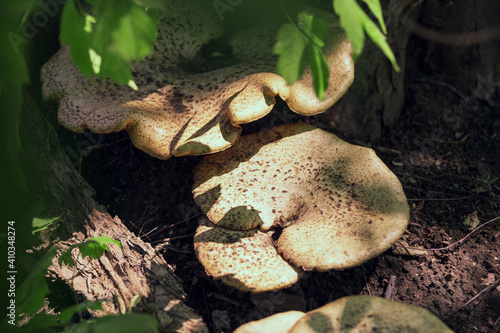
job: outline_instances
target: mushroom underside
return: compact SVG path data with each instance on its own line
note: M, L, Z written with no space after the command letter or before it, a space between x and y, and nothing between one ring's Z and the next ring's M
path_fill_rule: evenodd
M286 101L291 109L298 113L310 115L326 111L343 95L354 79L351 46L333 15L317 11L328 23L328 32L323 50L330 68L329 86L324 100L319 100L315 95L310 71L306 70L302 77L292 85L288 85L284 78L274 73L276 58L271 53L278 27L259 25L237 32L228 42L232 52L230 61L220 61L217 57L202 54L203 47L224 34L223 26L216 12L209 10L190 1L171 0L165 3L166 9L162 12L154 53L145 59L131 64L134 81L139 89L135 91L130 87L109 82L92 82L78 70L72 61L68 47L64 46L42 67L41 76L43 83L42 91L44 98L59 101L58 121L68 128L79 133L85 129L100 133L108 133L126 129L135 146L153 156L163 159L173 156L198 155L221 151L232 145L241 133L240 125L262 118L273 109L276 95Z

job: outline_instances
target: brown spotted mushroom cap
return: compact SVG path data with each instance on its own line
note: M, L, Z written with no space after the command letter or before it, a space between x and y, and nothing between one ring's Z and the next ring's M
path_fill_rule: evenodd
M419 307L385 299L381 297L360 295L344 297L301 316L293 323L287 322L287 329L278 332L291 333L355 333L367 333L384 332L407 333L454 333L442 321L426 309ZM239 333L264 332L276 332L267 328L273 328L274 320L279 320L281 313L267 318L242 325L235 332ZM261 327L260 331L252 329ZM267 322L269 326L264 326Z
M352 82L354 76L351 46L336 20L331 15L324 51L330 67L330 83L324 100L319 101L315 95L309 70L294 84L288 85L282 77L274 73L276 58L271 53L277 31L259 27L238 33L228 42L234 51L230 63L226 67L215 66L216 58L204 59L201 55L202 46L223 35L223 26L215 12L204 11L192 1L172 0L164 3L167 8L163 11L154 53L143 61L131 63L133 78L139 89L135 91L129 87L108 82L90 82L73 64L67 47L62 47L43 67L41 71L44 98L59 101L59 121L69 129L80 132L86 129L100 133L108 133L126 129L135 146L156 157L166 159L172 156L197 155L223 150L233 144L240 135L241 129L239 125L259 119L272 110L277 94L296 112L307 115L323 112L333 105L345 92Z
M372 332L425 333L453 333L441 320L424 308L385 299L381 297L360 295L356 296L345 297L308 313L300 319L297 322L287 333L330 332L348 332L367 333Z
M287 333L296 322L306 314L300 311L288 311L286 312L279 313L260 320L250 322L241 326L234 331L234 333L261 333L265 332L278 333Z
M406 228L409 217L409 208L400 182L371 149L350 144L329 133L310 125L300 123L276 127L267 131L242 137L232 148L218 154L204 157L195 174L194 195L196 201L214 224L221 227L237 230L251 230L257 227L264 231L282 227L282 232L277 241L278 253L295 266L308 270L315 268L319 270L340 269L355 267L387 250L402 234Z
M195 250L198 258L205 268L206 272L216 279L220 279L226 284L245 292L249 291L253 293L276 290L291 286L298 280L302 272L288 263L278 254L269 234L257 230L237 231L215 226L206 217L202 217L194 239Z

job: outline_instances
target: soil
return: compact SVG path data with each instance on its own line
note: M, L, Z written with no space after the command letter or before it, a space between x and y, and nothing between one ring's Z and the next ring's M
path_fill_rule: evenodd
M282 291L257 294L242 293L208 277L193 251L193 236L201 213L191 194L193 172L202 157L181 157L164 161L153 158L132 146L126 133L103 135L87 133L82 135L70 134L61 127L59 131L69 150L82 154L81 172L96 191L96 200L106 206L111 215L118 215L131 231L153 244L175 271L188 295L187 304L202 316L212 332L230 332L244 323L287 310L309 311L344 296L364 294L388 297L393 300L424 307L439 317L456 332L500 332L500 245L500 170L500 123L498 98L483 98L478 94L466 95L454 88L457 78L426 72L409 72L404 112L394 126L385 129L381 139L372 142L349 136L338 129L329 113L307 118L293 114L282 102L264 119L244 127L244 133L250 133L284 123L303 121L334 133L349 142L371 147L402 182L411 210L410 224L401 241L392 249L356 268L343 271L309 272L295 285ZM466 221L478 222L475 229L466 225ZM390 278L395 282L392 290L387 291ZM498 84L489 86L497 90ZM86 149L91 143L98 145ZM471 81L470 87L478 85Z

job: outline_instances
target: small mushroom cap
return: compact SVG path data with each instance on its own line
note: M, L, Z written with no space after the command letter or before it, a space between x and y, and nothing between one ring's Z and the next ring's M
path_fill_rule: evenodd
M387 250L402 235L408 224L409 208L400 182L371 149L349 144L332 134L307 124L293 124L276 127L268 131L242 137L232 148L213 156L206 156L199 165L195 173L194 195L197 202L213 223L219 226L236 230L249 230L259 227L264 231L274 227L284 227L277 243L278 251L287 260L296 266L307 270L315 268L319 270L344 269L357 266Z
M90 82L72 62L68 47L62 47L41 69L43 98L59 101L59 122L73 131L80 132L86 129L100 133L105 133L127 130L135 146L153 156L164 159L172 156L197 155L220 151L232 145L242 132L239 125L259 119L271 111L278 94L296 112L308 115L326 111L343 95L352 82L354 76L351 46L334 17L329 15L329 32L326 38L324 50L331 74L325 100L320 101L315 95L310 72L306 71L301 79L292 85L288 85L283 77L273 73L276 59L271 53L277 30L256 28L238 33L228 43L234 50L229 65L212 67L218 59L202 57L201 47L223 35L223 26L215 12L207 11L192 1L172 0L164 3L167 8L163 11L154 53L143 61L131 63L134 83L140 88L136 91L129 87L111 82Z
M250 322L241 326L234 331L234 333L261 333L265 332L278 333L287 333L297 321L305 315L305 313L298 311L289 311L276 314L260 320Z
M301 277L302 272L285 261L277 252L269 235L258 230L240 231L231 230L213 225L207 218L203 217L197 230L194 239L195 250L198 258L204 267L207 273L216 279L220 279L226 284L234 287L244 292L249 291L253 293L278 290L292 285Z
M393 301L378 297L361 295L357 296L344 297L308 313L297 321L295 325L287 333L328 332L354 332L358 333L381 332L416 333L454 333L442 321L426 309L420 307Z

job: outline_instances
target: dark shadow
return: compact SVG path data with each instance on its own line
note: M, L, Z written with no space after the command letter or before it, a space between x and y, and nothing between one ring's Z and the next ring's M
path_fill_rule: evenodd
M221 185L219 185L195 197L195 200L200 207L201 207L203 212L207 213L210 209L220 197L221 193L220 194Z
M192 119L192 116L181 128L175 135L172 140L170 144L170 151L173 152L175 148L182 136L186 129L189 125Z
M246 206L238 206L229 210L224 216L217 224L218 226L225 227L230 229L243 230L247 230L251 229L258 228L264 223L260 217L258 210L250 209Z
M340 318L341 330L343 332L349 332L359 324L367 314L367 313L371 306L371 302L367 302L367 298L363 297L353 297L349 298L344 308L344 310Z
M307 321L307 325L315 332L321 333L326 332L334 332L334 328L329 317L321 313L317 312L315 313L310 313Z
M225 244L230 244L239 242L243 238L252 237L257 231L256 229L252 230L244 231L236 231L224 228L213 228L198 234L194 237L194 243L211 242L215 242ZM232 276L231 274L227 276Z
M244 88L243 88L228 99L225 101L221 107L219 112L209 121L202 127L192 135L189 139L190 140L203 135L211 129L220 123L226 122L228 121L224 119L227 118L226 111L228 106L234 99ZM227 136L228 131L227 128L225 131ZM242 129L238 129L239 133Z

